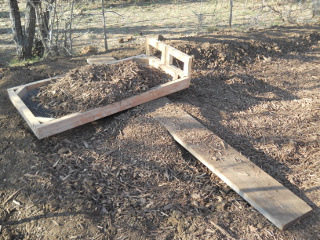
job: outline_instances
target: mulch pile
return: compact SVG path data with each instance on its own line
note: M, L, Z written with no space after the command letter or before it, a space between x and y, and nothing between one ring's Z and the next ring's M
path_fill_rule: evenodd
M40 88L38 94L32 99L45 108L55 113L55 117L63 116L67 114L86 111L113 103L146 91L156 86L172 80L171 76L158 69L149 67L131 60L109 65L89 65L74 69L68 72L67 75Z

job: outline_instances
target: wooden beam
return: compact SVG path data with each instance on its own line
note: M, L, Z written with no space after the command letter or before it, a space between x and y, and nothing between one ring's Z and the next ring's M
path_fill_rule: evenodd
M27 88L24 86L22 86L18 88L15 92L17 95L18 96L21 98L27 93Z
M190 79L186 78L183 78L160 85L146 92L140 94L106 106L102 107L96 108L92 110L81 113L76 113L72 114L46 122L38 126L36 130L36 134L39 139L41 139L73 128L96 120L113 114L136 106L147 102L167 95L189 87L190 83Z
M43 117L36 117L36 118L40 123L44 123L49 122L57 118Z
M94 56L87 59L87 62L92 65L93 64L112 64L127 61L131 60L135 60L137 58L143 58L147 56L145 54L141 54L139 55L130 57L119 60L116 60L112 57L107 55L99 56Z
M91 65L94 64L101 64L110 62L115 60L112 56L105 54L101 55L99 55L90 57L87 59L87 63Z
M150 59L149 61L149 65L162 70L173 77L173 79L178 79L179 75L181 77L185 77L185 76L184 72L180 69L174 66L170 65L166 65L162 63L161 62L159 59Z
M165 43L161 42L156 39L150 38L146 38L146 55L150 56L151 55L152 55L151 47L153 47L160 51L161 53L161 57L160 59L161 63L165 64L166 63L167 51L167 45Z
M34 133L36 134L36 130L38 125L40 125L40 123L37 119L24 103L14 90L10 89L8 89L8 94L10 99L13 104L17 109L21 115L26 121L29 126ZM22 88L17 88L20 89Z
M160 122L164 126L165 126L174 139L218 176L236 192L279 228L284 229L311 213L312 208L281 184L224 141L205 127L191 116L178 108L174 105L166 98L162 98L152 102L152 108L156 110L150 114Z

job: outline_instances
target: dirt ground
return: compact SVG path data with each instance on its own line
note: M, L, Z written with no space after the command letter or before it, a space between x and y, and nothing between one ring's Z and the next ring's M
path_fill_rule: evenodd
M146 104L42 140L36 138L9 100L5 89L65 73L69 70L86 64L86 56L71 59L58 59L37 63L23 67L0 68L0 166L0 239L206 239L320 239L319 161L320 157L320 27L301 26L297 27L280 27L248 32L221 31L208 35L171 39L165 41L194 57L191 86L186 90L170 95L168 98L276 179L309 204L314 210L312 214L284 231L279 230L172 139L166 130L148 115ZM120 49L111 49L109 54L119 59L143 53L144 45L125 44Z

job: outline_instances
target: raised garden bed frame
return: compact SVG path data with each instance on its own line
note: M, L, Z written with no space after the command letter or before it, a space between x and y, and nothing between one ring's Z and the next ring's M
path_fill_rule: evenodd
M145 63L151 66L162 70L173 77L172 81L162 84L142 93L108 105L83 112L79 112L71 114L58 118L39 117L35 116L22 99L29 91L36 89L53 81L59 80L62 76L54 77L7 89L9 97L11 101L25 120L38 139L42 139L65 131L113 114L136 106L144 103L173 93L189 87L191 76L191 71L192 57L166 44L155 39L147 38L146 41L146 54L135 56L120 60L110 61L110 57L107 62L102 60L94 62L97 63L113 64L123 61L133 60ZM161 59L151 55L152 47L161 52ZM183 63L182 70L172 64L175 58Z

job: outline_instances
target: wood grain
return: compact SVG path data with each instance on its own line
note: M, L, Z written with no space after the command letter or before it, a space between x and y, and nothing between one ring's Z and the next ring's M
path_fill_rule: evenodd
M37 119L24 103L21 99L13 89L8 89L8 94L10 99L13 104L17 109L21 115L25 120L33 132L36 134L36 130L40 123ZM20 89L22 88L17 88Z
M156 110L153 115L163 126L165 126L174 139L224 181L228 185L280 229L285 229L297 221L311 213L312 208L289 190L253 163L247 158L230 146L224 141L205 127L191 116L176 107L166 98L163 98L153 102Z
M106 106L97 108L86 112L80 113L76 113L52 120L46 123L39 125L37 129L37 135L39 139L41 139L67 130L96 120L113 114L136 106L149 101L159 98L186 88L191 84L188 78L183 78L163 84L146 92L140 94Z

